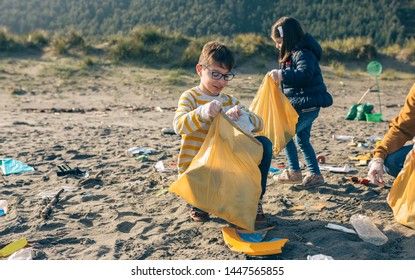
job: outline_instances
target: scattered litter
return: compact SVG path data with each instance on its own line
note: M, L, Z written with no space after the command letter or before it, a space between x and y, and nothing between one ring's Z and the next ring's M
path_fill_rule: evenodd
M368 165L370 161L368 160L359 160L359 162L355 165L360 166L367 166Z
M368 147L369 145L367 143L361 142L359 143L358 143L357 147L369 148Z
M156 108L155 106L155 111L158 112L164 112L164 111L161 107L157 106Z
M367 185L365 186L369 185L370 181L368 178L351 177L350 177L349 180L350 181L354 183L358 183L363 185Z
M155 165L156 170L160 172L166 171L165 170L165 169L164 165L162 161L158 161Z
M278 254L282 253L282 248L289 239L275 238L269 240L265 240L268 232L273 227L251 232L246 230L229 227L223 227L222 232L225 242L232 251L241 252L253 256L260 256Z
M8 209L8 204L7 200L0 200L0 216L2 216L6 214Z
M320 211L326 207L325 205L321 203L314 204L308 203L303 204L305 205L300 205L289 208L288 210L295 211L305 211L303 210L309 211L316 212Z
M346 164L344 167L325 166L323 166L319 165L320 170L324 170L329 171L335 173L346 173L350 172L350 169L349 165Z
M6 257L11 255L17 251L23 248L27 245L28 245L28 242L26 238L21 238L7 245L1 249L0 250L0 257Z
M57 176L59 177L66 176L72 176L78 179L83 179L88 177L89 176L89 172L85 169L75 168L71 168L68 164L64 164L56 167Z
M350 222L354 228L358 235L363 241L371 243L378 246L387 243L388 237L381 232L372 221L369 217L361 214L355 214L350 217Z
M353 136L341 135L337 135L333 134L332 137L333 139L338 140L348 141L352 141L356 138Z
M373 137L369 137L368 140L373 143L375 143L382 140L384 138L376 136L371 136Z
M60 194L65 190L63 189L61 189L53 198L45 208L41 211L40 216L45 219L49 218L49 216L52 210L53 205L56 204L59 199Z
M26 247L28 248L23 248L17 251L16 252L9 256L8 260L31 260L33 259L32 254L32 247Z
M357 147L358 145L358 143L352 140L352 141L347 144L348 146Z
M278 163L277 166L279 169L285 169L285 164L283 163Z
M167 191L168 193L168 188L165 188L161 190L156 193L155 196L158 197L166 193Z
M363 155L353 156L349 156L349 160L358 161L363 160L370 161L372 157L371 153L367 153Z
M151 154L152 152L152 150L137 147L134 147L130 148L125 152L128 157L133 157L138 154Z
M316 160L317 158L318 163L320 163L324 164L326 161L326 159L324 155L317 155Z
M355 230L347 228L343 226L334 224L333 223L329 223L324 227L331 229L341 231L346 233L357 234Z
M333 257L327 255L321 254L318 254L314 255L309 255L307 256L307 260L334 260Z
M278 167L274 168L270 167L269 169L269 173L272 173L273 175L276 174L281 174L282 172L283 171L279 168Z
M148 159L147 155L141 155L137 157L136 160L136 161L141 162L142 161L146 161Z
M25 172L32 172L36 170L32 167L24 163L14 159L8 158L5 159L0 159L0 163L2 172L4 175L15 174L19 174Z

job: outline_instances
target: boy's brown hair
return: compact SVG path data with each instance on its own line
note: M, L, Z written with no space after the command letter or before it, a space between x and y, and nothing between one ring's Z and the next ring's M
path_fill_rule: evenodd
M229 72L233 69L235 62L235 58L233 52L227 47L224 44L217 41L212 41L205 44L200 55L199 59L198 64L206 65L207 66L213 63L218 63L221 67L226 68Z

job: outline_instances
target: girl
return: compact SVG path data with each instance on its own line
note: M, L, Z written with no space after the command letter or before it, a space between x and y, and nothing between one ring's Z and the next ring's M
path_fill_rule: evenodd
M309 172L304 178L302 176L296 146L292 139L285 148L285 152L289 165L289 169L284 170L282 174L274 176L275 181L284 184L301 184L296 186L297 188L304 189L320 185L324 183L324 179L321 174L314 150L310 142L310 134L313 122L318 116L321 107L327 107L332 105L333 101L331 96L328 92L323 80L322 74L318 63L322 56L322 50L319 44L309 33L305 33L296 19L291 17L282 17L272 27L271 37L279 50L279 57L280 69L275 69L269 72L269 75L276 81L280 82L282 90L299 115L298 122L296 126L296 141L305 159Z

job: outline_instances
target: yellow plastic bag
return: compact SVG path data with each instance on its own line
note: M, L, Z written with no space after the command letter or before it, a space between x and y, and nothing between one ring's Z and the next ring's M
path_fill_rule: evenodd
M233 224L245 229L253 231L255 227L255 222L258 204L261 192L261 175L258 166L262 158L263 150L261 143L253 137L243 132L221 111L214 119L204 142L188 168L175 182L170 185L169 190L183 198L190 204L215 215Z
M266 74L249 108L253 112L262 117L264 124L264 129L258 134L268 137L273 144L273 150L275 154L278 154L288 143L294 136L296 131L296 126L298 119L298 114L294 108L279 87L279 83L275 82L268 74Z
M415 229L415 151L412 149L406 158L403 168L397 177L391 189L387 199L388 203L392 209L396 221L413 229Z

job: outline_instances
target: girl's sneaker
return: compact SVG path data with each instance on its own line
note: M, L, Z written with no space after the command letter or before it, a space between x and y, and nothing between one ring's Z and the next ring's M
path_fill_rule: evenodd
M301 185L296 185L295 188L298 189L303 190L318 186L319 186L325 183L325 181L323 175L311 174L309 174L305 176Z
M298 184L303 182L301 171L297 171L286 169L283 172L283 173L276 175L273 176L273 178L277 183L286 184Z

